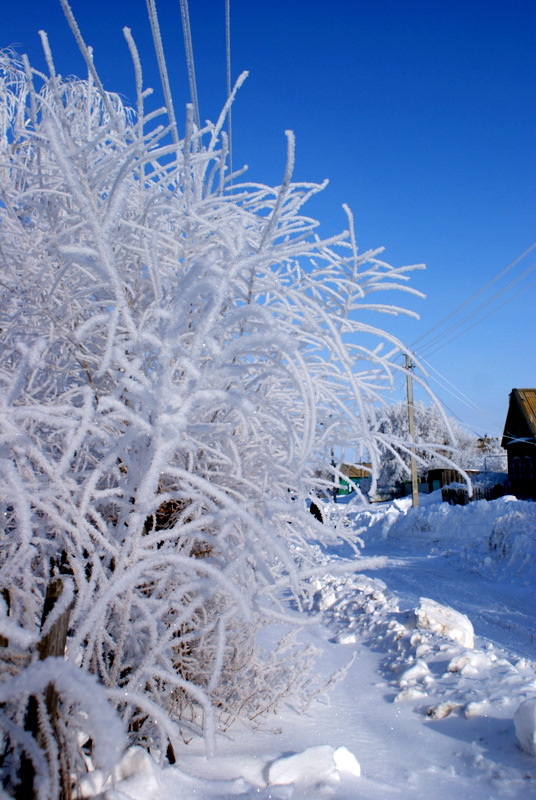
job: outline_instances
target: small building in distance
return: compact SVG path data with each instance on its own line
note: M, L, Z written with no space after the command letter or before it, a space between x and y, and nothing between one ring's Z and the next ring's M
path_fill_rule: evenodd
M340 472L354 483L360 485L364 480L367 485L370 483L370 477L372 469L372 463L366 463L358 465L345 463L342 463L339 467ZM351 493L350 482L340 478L339 492L340 496Z
M507 450L509 492L513 494L519 499L536 499L536 388L527 389L513 389L510 395L509 405L501 445Z
M452 468L441 467L429 469L426 476L430 493L444 487L454 484L466 485L465 479L460 472ZM464 472L471 478L478 476L478 470L468 469Z

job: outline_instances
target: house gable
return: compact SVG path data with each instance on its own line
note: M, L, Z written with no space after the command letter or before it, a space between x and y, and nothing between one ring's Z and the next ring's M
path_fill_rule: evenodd
M510 401L501 444L506 450L510 446L518 442L532 443L536 444L536 389L513 389L510 395Z
M510 395L510 401L502 439L502 446L507 450L508 464L508 480L511 493L520 499L536 499L536 389L513 389Z

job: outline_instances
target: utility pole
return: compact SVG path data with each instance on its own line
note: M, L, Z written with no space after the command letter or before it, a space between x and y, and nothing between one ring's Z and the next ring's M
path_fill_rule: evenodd
M339 479L336 475L335 470L336 464L334 456L334 448L332 444L331 451L331 465L334 469L334 473L333 500L334 503L337 503L338 489L338 483ZM334 482L337 481L337 483Z
M412 365L409 357L406 353L405 360L406 358L407 382L407 398L408 408L409 430L410 436L413 443L410 449L412 454L411 459L412 496L412 504L414 508L419 506L417 474L415 454L416 452L414 444L415 442L414 419L413 393L412 384Z

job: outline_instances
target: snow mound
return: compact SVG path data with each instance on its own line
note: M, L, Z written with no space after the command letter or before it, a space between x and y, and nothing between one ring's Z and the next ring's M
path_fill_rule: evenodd
M514 722L516 735L519 742L524 751L530 755L536 757L536 698L531 698L522 703L514 715Z
M449 607L440 604L428 598L421 598L419 607L415 611L418 629L430 630L438 633L443 636L458 642L463 646L470 649L474 648L474 633L473 626L467 616Z

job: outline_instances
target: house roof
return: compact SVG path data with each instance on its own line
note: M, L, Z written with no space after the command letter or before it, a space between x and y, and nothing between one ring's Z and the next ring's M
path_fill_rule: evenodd
M363 464L359 465L355 465L343 463L340 467L341 473L345 475L351 479L358 478L369 477L372 471L372 464L368 463Z
M515 440L522 439L530 441L532 440L536 441L536 388L526 388L524 389L513 389L510 395L510 401L501 444L505 448Z

